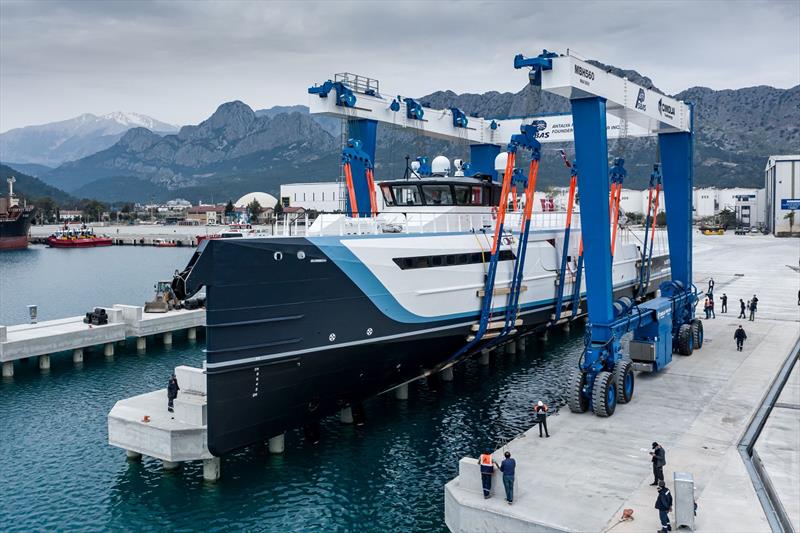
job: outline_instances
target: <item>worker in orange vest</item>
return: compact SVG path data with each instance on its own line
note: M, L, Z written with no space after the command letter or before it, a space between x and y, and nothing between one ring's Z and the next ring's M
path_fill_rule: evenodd
M482 485L484 498L486 499L490 498L491 485L495 462L492 457L492 453L485 453L480 455L478 462L480 466Z

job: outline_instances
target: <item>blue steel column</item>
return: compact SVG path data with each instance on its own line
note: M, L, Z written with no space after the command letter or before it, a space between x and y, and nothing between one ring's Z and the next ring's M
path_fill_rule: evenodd
M672 280L682 282L687 289L692 284L692 201L693 177L693 134L688 132L659 134L659 145L662 163L663 185Z
M361 149L368 154L374 166L375 159L377 128L377 121L364 119L353 120L348 122L348 138L360 140L362 144ZM365 169L364 164L355 160L351 162L352 173L356 199L358 204L360 216L369 216L370 210L370 195L367 184ZM349 202L349 198L346 199L348 213L352 212Z
M605 326L613 321L612 301L613 297L610 252L610 235L607 132L606 127L606 104L603 98L596 97L571 101L573 118L576 159L579 165L578 176L578 189L580 193L580 207L581 227L584 249L585 273L589 321L596 326Z

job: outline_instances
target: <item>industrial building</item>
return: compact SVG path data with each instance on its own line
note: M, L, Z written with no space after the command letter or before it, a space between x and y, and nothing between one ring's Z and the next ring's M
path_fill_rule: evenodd
M300 183L282 184L280 188L280 201L283 207L301 207L307 210L330 213L343 210L340 201L340 192L341 184L337 182L316 182L314 183Z
M795 212L800 210L800 155L774 155L769 157L765 171L765 206L767 230L775 236L789 236L796 231L795 226L800 225L800 220L795 219Z

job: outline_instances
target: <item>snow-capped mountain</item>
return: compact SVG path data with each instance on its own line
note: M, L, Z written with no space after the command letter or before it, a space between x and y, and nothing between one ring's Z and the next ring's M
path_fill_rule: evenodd
M0 135L0 161L16 163L32 163L50 166L57 166L66 161L75 160L108 148L114 144L130 129L136 127L143 127L159 134L174 133L179 129L175 126L139 113L117 111L100 116L88 113L67 120L13 129Z

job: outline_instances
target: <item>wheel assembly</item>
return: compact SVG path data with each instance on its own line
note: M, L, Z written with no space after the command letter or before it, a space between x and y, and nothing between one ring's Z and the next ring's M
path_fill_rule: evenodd
M624 360L616 363L614 369L613 376L616 389L618 403L624 404L630 402L633 396L634 390L634 375L631 361Z
M592 401L593 410L595 415L603 417L608 417L614 414L617 401L616 387L611 372L604 371L599 373L595 379L593 388Z
M677 338L677 345L678 351L681 355L688 356L692 354L694 349L693 336L693 327L689 324L684 324L679 327Z
M586 384L586 373L579 369L575 369L570 378L568 405L571 411L575 413L583 413L587 411L589 407L589 399L583 394L583 390Z

